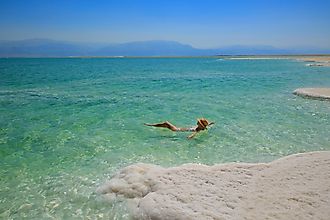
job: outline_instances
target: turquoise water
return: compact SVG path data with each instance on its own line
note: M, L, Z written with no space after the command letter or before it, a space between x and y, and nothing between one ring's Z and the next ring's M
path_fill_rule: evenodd
M165 166L172 166L190 162L209 164L237 161L252 162L264 162L294 153L321 150L330 150L330 102L306 99L292 95L292 91L299 87L313 87L330 86L330 67L306 67L305 63L292 60L219 60L215 58L110 58L98 59L76 58L22 59L0 59L0 196L0 218L7 219L79 219L83 218L92 219L102 218L115 219L125 219L129 218L124 204L106 201L95 193L96 188L107 180L119 169L127 165L138 162L153 163ZM152 123L167 120L179 126L192 126L200 116L216 122L215 126L191 140L186 139L187 134L143 126L144 122Z

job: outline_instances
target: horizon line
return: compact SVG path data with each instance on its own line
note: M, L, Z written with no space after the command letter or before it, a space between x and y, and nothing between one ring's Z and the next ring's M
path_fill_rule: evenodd
M119 42L106 42L102 41L98 42L94 41L83 41L65 40L50 38L35 37L31 38L17 39L12 40L4 39L0 39L0 43L3 42L13 42L39 40L44 40L69 43L76 44L98 44L109 45L126 44L133 43L154 42L171 42L189 46L195 49L205 50L220 49L226 48L229 47L273 47L270 49L313 49L330 50L330 48L317 46L307 45L285 46L275 46L271 44L232 44L222 45L211 47L197 47L190 43L188 43L176 40L157 39L141 40L135 40Z
M30 58L34 59L43 58L47 59L48 58L70 58L74 59L79 58L112 58L116 59L137 58L214 58L225 57L223 58L230 57L230 58L237 57L244 57L248 58L251 57L258 58L256 57L269 58L284 58L282 59L289 58L287 59L298 57L303 57L324 56L330 56L330 53L326 54L273 54L269 55L265 54L261 55L257 54L248 54L226 55L208 55L202 56L204 55L192 56L194 55L188 56L16 56L18 57L12 56L0 56L0 59L5 59L26 58Z

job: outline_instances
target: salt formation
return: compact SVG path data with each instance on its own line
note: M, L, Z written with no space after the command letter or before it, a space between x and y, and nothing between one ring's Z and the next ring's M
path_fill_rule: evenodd
M298 88L300 89L296 89L293 93L300 96L313 98L322 99L329 99L330 101L330 88Z
M188 164L177 167L167 168L146 164L136 164L124 168L107 183L100 187L98 191L106 196L122 197L133 202L132 208L132 214L135 219L266 219L329 219L330 213L330 151L292 155L266 164L229 163L211 166Z

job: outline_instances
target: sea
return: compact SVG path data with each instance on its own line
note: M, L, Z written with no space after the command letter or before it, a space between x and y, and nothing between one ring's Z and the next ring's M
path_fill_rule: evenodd
M287 155L304 152L330 150L330 102L303 98L292 94L294 90L301 87L330 87L330 67L310 67L304 62L291 59L226 59L215 57L192 58L0 58L0 219L130 219L126 202L121 200L110 200L97 193L97 189L123 167L136 163L150 163L168 167L189 163L194 163L210 165L229 162L268 162ZM179 127L190 127L196 125L196 120L203 117L216 123L206 131L201 132L192 139L187 139L189 133L181 132L176 133L162 128L147 127L143 124L168 121Z

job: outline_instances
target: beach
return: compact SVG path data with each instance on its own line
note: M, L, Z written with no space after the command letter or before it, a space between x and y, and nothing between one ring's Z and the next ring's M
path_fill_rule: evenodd
M188 164L175 167L165 168L149 164L135 164L124 168L107 183L100 187L98 191L112 199L120 197L128 198L130 210L135 219L270 219L327 219L330 215L329 205L330 201L330 151L325 151L291 155L268 163L251 164L247 163L239 163L219 164L211 166L196 164Z

